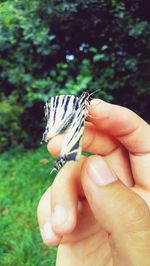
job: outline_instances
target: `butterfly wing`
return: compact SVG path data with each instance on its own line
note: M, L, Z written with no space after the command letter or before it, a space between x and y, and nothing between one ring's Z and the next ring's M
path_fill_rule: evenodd
M60 95L62 96L57 96L51 97L49 101L45 103L45 115L47 122L47 124L43 136L42 140L46 141L46 142L51 138L57 135L62 131L65 129L72 119L75 113L75 112L78 108L78 98L77 96L67 95Z
M88 98L86 98L81 95L81 96L78 101L78 108L76 111L74 116L70 127L68 130L63 143L60 156L56 162L54 169L58 170L62 165L64 163L62 162L74 160L75 161L79 160L79 159L81 155L82 147L81 149L82 138L84 129L84 125L88 110L89 104Z

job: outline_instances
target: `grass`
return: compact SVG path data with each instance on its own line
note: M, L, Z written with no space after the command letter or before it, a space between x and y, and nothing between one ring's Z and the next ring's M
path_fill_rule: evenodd
M0 155L0 266L53 266L55 265L56 252L56 248L51 248L45 247L41 239L37 222L37 216L36 212L38 203L41 196L51 183L53 178L49 174L50 163L54 163L54 161L48 153L45 147L42 147L36 150L23 151L21 149L8 151ZM49 164L44 164L39 161L44 158L50 160Z

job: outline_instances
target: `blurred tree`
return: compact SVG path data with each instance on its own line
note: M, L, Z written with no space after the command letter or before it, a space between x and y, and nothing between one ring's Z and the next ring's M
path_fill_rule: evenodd
M11 105L9 98L14 97L15 101L12 105L20 106L15 112L11 109L16 114L16 122L19 126L19 138L13 141L8 133L8 129L7 125L3 126L5 122L3 111L1 113L0 127L1 145L4 147L17 142L22 142L27 146L34 146L41 136L41 124L43 109L43 102L53 95L66 93L77 94L84 90L89 89L92 91L99 90L98 96L106 100L121 104L134 110L146 119L150 119L148 109L150 101L150 19L148 8L149 4L148 0L127 1L109 0L82 0L72 1L46 0L42 1L38 0L8 0L0 2L0 86L1 93L0 100L3 107L4 102ZM10 122L9 130L14 133L14 124Z

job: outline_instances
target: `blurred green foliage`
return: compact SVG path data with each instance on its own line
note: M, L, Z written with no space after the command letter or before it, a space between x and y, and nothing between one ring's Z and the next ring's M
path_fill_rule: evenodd
M16 103L16 97L13 96L15 95L11 95L6 98L7 97L3 94L1 97L0 108L0 145L0 152L4 148L17 145L17 143L21 141L24 133L24 137L26 137L24 132L23 131L20 137L20 133L22 130L20 123L20 117L24 110L23 106L22 106L18 103Z
M124 1L112 0L84 0L72 1L46 0L42 1L38 0L3 0L0 4L0 104L0 140L1 150L10 146L20 143L27 147L33 147L38 143L42 135L42 122L44 101L53 95L60 94L79 94L84 90L99 91L96 95L105 100L114 102L128 107L134 110L149 121L150 85L150 27L149 0L128 0Z

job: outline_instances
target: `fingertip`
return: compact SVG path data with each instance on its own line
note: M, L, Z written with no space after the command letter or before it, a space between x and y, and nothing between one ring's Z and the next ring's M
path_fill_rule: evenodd
M115 128L118 130L120 130L122 126L130 126L130 122L132 121L132 126L138 125L137 124L137 120L141 119L140 117L131 110L125 107L118 105L106 102L102 100L101 99L98 103L98 99L94 99L93 102L93 104L90 105L89 112L89 118L91 118L92 122L96 119L103 120L103 123L97 125L101 128L104 129L110 129L110 127L114 125L114 129ZM94 104L94 101L96 103L97 101L97 104ZM114 134L115 136L115 131ZM115 122L115 126L114 124Z
M104 101L98 98L95 98L90 101L90 106L94 106Z
M72 208L72 209L67 208L60 205L56 205L53 212L52 213L52 218L51 216L52 222L52 227L55 232L56 233L62 235L71 233L75 228L77 220L76 213L77 212L76 210Z
M111 104L99 99L94 99L90 102L89 113L89 117L96 118L102 118L107 117L107 114L110 109L111 107L112 109L112 104Z
M61 240L62 236L61 236L57 234L53 231L50 223L48 222L46 222L40 230L43 241L45 245L50 246L55 246L59 244Z
M52 154L52 155L57 157L59 156L62 144L63 136L61 135L59 135L53 138L49 141L47 146L48 152Z

